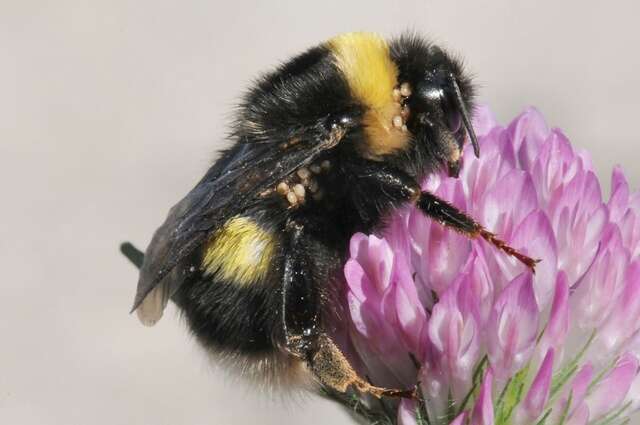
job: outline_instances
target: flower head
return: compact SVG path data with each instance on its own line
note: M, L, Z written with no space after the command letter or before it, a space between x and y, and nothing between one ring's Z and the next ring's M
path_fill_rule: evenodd
M614 169L610 199L606 202L588 155L573 148L561 130L549 129L539 112L529 108L505 128L497 124L487 107L477 110L474 123L483 151L478 160L466 146L463 158L464 164L459 180L440 174L430 176L422 186L463 210L525 254L542 260L534 275L521 264L481 240L470 240L430 220L414 208L403 209L391 217L386 228L377 235L354 234L345 271L349 322L348 333L353 360L376 385L405 388L419 383L422 400L398 403L398 422L407 425L421 422L425 414L432 424L536 424L543 419L552 424L622 423L640 404L640 193L631 191L622 170Z

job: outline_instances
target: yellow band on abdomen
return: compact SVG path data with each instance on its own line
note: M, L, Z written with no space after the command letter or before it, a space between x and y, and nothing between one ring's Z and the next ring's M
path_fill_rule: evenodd
M205 275L219 277L230 282L246 285L258 282L266 277L270 269L275 251L276 241L273 235L259 226L255 221L246 217L237 216L228 220L221 229L217 231L205 248L203 258L203 267Z

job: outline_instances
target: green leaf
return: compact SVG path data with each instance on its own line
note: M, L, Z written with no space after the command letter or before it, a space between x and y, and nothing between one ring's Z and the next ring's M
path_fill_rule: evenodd
M548 409L542 417L536 424L537 425L545 425L548 418L552 411L552 409Z
M424 407L424 404L421 400L415 410L415 415L416 421L418 425L431 425L430 422L426 409L426 407Z
M587 389L587 394L591 394L595 388L604 378L615 366L618 360L619 359L614 359L616 360L611 361L607 366L600 371L596 377L592 380Z
M346 410L357 423L364 425L395 425L395 419L390 418L387 413L379 409L372 408L363 403L357 395L353 393L341 393L337 391L323 386L317 393L322 396L339 404Z
M484 356L480 361L476 367L473 374L472 382L472 386L461 402L460 407L456 413L456 417L466 409L467 405L471 398L475 396L484 376L485 369L488 363L488 357Z
M507 383L494 407L496 414L495 425L509 425L512 414L516 407L521 401L525 385L529 370L529 364L512 377Z
M449 423L455 419L456 415L455 400L454 400L452 395L451 390L449 390L447 404L446 419L447 423Z
M415 415L418 425L431 425L431 423L427 409L424 394L422 387L418 384L418 388L420 392L421 397L418 397Z
M564 425L568 417L569 410L570 410L573 399L573 391L570 391L569 396L566 402L559 420L557 425Z
M595 329L591 334L589 339L583 347L569 363L553 376L550 394L550 399L552 399L564 386L573 376L579 368L579 364L582 358L595 338L596 334Z
M629 401L618 409L614 410L612 409L611 413L606 416L602 419L598 421L592 423L592 425L611 425L615 421L621 418L621 417L625 412L633 403ZM628 420L626 417L623 421Z

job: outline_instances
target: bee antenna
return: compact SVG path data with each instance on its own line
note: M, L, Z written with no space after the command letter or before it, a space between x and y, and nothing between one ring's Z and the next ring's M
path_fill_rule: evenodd
M469 136L472 144L475 156L478 158L480 153L478 141L475 133L467 110L459 87L455 77L453 74L450 74L451 81L454 89L454 98L457 106L462 118L464 125Z

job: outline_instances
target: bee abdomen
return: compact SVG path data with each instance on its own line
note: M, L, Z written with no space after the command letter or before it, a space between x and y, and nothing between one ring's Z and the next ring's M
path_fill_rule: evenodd
M280 319L280 302L279 291L266 282L259 282L250 286L240 285L236 282L230 282L203 277L203 279L183 285L178 293L174 295L174 300L183 312L190 328L202 344L214 351L227 352L235 352L249 354L266 353L274 350L277 345L274 340L278 335Z

